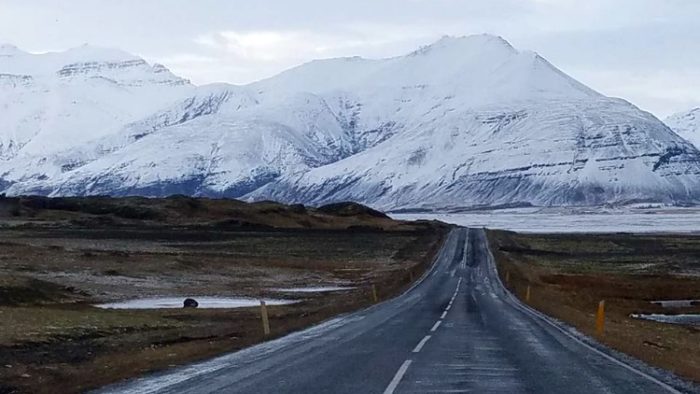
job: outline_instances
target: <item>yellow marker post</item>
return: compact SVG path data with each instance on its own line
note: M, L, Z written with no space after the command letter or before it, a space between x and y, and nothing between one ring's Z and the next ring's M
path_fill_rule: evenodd
M529 303L531 298L531 287L529 284L526 289L526 296L525 298L527 303Z
M264 335L266 336L270 334L270 327L269 322L268 313L265 301L261 299L260 303L261 307L261 315Z
M372 294L374 303L377 303L378 301L378 297L376 287L375 285L372 285Z
M601 300L598 305L598 307L596 317L596 333L600 336L604 335L605 315L605 300Z

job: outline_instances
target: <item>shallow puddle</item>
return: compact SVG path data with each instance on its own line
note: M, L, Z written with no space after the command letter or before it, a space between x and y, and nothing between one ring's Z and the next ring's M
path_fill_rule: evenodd
M651 301L652 304L658 305L664 308L678 308L689 307L700 304L700 300L689 299L685 300L663 300Z
M700 325L700 314L679 314L675 315L659 314L631 314L630 317L638 319L642 319L654 321L664 323L686 325Z
M326 292L330 292L345 291L355 289L355 287L328 286L319 286L315 287L311 287L289 288L275 288L271 290L278 292L291 293L309 293Z
M138 299L100 304L94 306L105 309L156 309L183 308L183 303L186 298L192 298L198 302L198 309L205 308L205 309L216 308L239 308L257 306L261 305L259 299L239 297L159 297ZM300 302L297 300L269 299L264 299L267 305L285 305Z

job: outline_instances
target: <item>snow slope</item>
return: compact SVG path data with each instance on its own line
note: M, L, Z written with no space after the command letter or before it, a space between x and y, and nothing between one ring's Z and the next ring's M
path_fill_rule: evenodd
M684 205L700 201L700 152L653 116L622 100L607 98L572 79L533 52L518 51L500 37L481 35L458 38L447 37L405 56L386 59L344 58L312 61L271 78L243 86L220 84L195 87L162 69L117 51L79 49L62 54L29 55L9 46L0 50L0 64L11 76L0 89L11 92L12 102L0 109L11 114L42 113L42 122L28 123L29 114L0 125L2 185L7 193L149 195L184 194L272 199L317 204L350 199L385 209L459 207L481 205L591 205L645 201ZM16 99L39 79L53 96L68 85L79 95L78 108L62 110L66 98L60 97L61 116L46 116L54 108L36 92L27 93L27 103ZM121 104L114 107L102 105L115 100ZM26 81L18 71L30 71ZM81 62L80 57L99 59Z
M194 88L189 82L174 75L162 65L150 65L141 59L121 51L87 46L72 49L62 53L30 54L8 45L1 45L0 51L0 156L5 159L20 155L39 155L65 149L114 132L125 124L141 118L187 94Z
M12 194L31 193L58 195L106 194L123 195L139 194L153 196L179 193L192 195L239 196L256 189L282 174L291 174L334 161L352 150L346 135L323 101L312 95L300 94L280 102L260 103L245 89L229 85L214 85L198 88L195 95L140 121L129 124L120 131L76 148L53 155L42 162L50 165L42 167L41 159L21 169L15 159L9 174L18 178L34 169L39 169L39 174L10 186L7 191ZM61 166L70 161L74 163L67 171ZM41 176L49 171L51 176Z
M700 107L690 110L672 115L666 118L665 122L671 129L682 137L694 144L694 145L700 149Z
M411 208L431 208L488 205L590 205L652 201L677 204L699 201L700 196L700 153L651 115L622 100L604 97L572 79L532 52L519 52L497 36L474 36L461 39L447 38L404 57L386 60L368 72L365 65L361 81L339 78L350 83L331 88L352 90L358 98L360 132L389 124L391 138L346 159L293 177L281 178L252 193L249 197L318 204L344 200L361 201L384 209ZM295 79L304 79L309 86L317 86L308 79L319 73L317 63L309 75L300 75L302 70L293 70Z

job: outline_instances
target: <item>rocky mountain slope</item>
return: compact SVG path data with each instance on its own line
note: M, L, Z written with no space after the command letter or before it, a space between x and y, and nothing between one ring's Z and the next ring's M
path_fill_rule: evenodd
M321 204L349 199L384 209L461 207L487 205L588 205L649 201L683 205L700 201L700 152L657 119L622 100L607 98L569 77L535 53L516 50L500 37L482 35L459 38L447 37L407 55L388 59L341 58L310 62L263 81L243 86L220 84L195 87L164 69L115 51L82 54L101 60L75 61L76 50L61 54L29 55L3 46L0 71L15 82L0 85L9 103L0 107L0 112L27 114L10 118L0 126L2 184L7 194L87 195L96 194L161 196L176 193ZM38 91L20 87L21 70L37 75L52 96L55 85L77 93L76 107L49 118L55 108ZM59 111L72 100L59 96ZM41 67L25 65L37 63L37 56L45 57ZM42 122L25 120L41 112ZM123 106L108 106L116 95ZM25 103L37 103L31 113Z

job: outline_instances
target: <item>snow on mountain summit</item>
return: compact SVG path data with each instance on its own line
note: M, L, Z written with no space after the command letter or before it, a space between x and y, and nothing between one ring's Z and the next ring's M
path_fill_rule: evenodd
M472 104L502 101L506 99L530 99L534 96L556 96L581 97L598 95L597 93L562 73L534 52L517 50L501 37L483 34L463 37L446 36L435 42L403 56L385 59L341 58L313 61L284 72L278 75L251 85L257 89L278 93L305 91L321 94L339 90L350 90L359 94L372 95L379 90L390 89L439 89L443 91L458 91L469 88Z
M67 148L113 132L125 124L139 119L174 101L194 88L187 80L178 77L159 66L152 66L142 59L122 51L85 45L62 52L34 54L7 47L1 53L13 52L13 56L0 56L0 107L2 111L0 122L0 155L6 159L22 154L33 155L48 153Z
M500 37L481 35L457 38L447 37L402 57L359 63L360 72L348 77L353 67L345 66L337 83L326 91L313 87L316 93L333 97L336 90L344 90L345 104L353 121L355 135L375 138L361 152L340 161L291 177L279 178L249 195L249 199L269 199L317 204L346 200L360 201L384 209L457 207L491 205L590 205L644 201L671 203L697 202L700 198L700 152L680 139L658 120L623 100L607 98L566 75L534 52L517 50ZM304 74L302 66L263 83L279 88L294 86L287 81L306 80L315 73ZM326 65L336 67L335 62L329 60Z
M665 123L673 130L682 137L694 144L700 150L700 107L698 107L687 111L677 113L666 118Z
M0 57L5 57L16 56L16 55L24 53L20 49L13 45L9 44L0 44Z
M463 207L489 205L590 205L644 201L684 204L700 202L700 152L657 119L623 100L608 98L571 78L534 52L517 50L499 36L478 35L463 37L446 37L405 55L385 59L341 58L311 61L261 81L242 86L218 84L195 87L160 65L150 65L139 58L116 51L83 47L53 55L19 54L0 59L0 160L1 185L8 194L38 193L54 195L97 194L162 196L174 193L278 200L317 204L349 199L386 209Z

